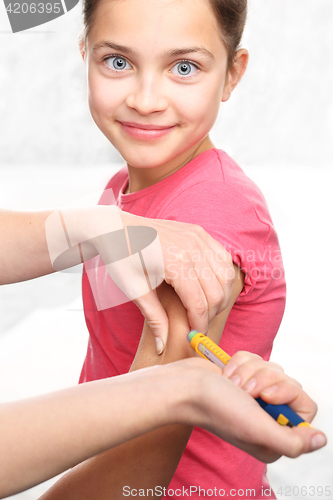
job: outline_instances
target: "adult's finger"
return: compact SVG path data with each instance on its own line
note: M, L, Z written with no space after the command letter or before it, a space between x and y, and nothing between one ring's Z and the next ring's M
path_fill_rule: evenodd
M287 404L298 414L305 420L311 423L316 414L318 409L316 404L306 393L298 383L298 382L292 379L287 379L278 381L272 385L261 390L259 394L265 401L271 404Z
M189 261L188 265L183 267L181 275L176 275L175 279L168 282L175 290L187 311L188 319L191 329L195 329L207 334L209 324L216 314L224 295L223 289L209 266L204 269L204 277L200 268L194 262Z
M199 252L195 246L192 250L193 258L193 266L197 272L198 280L207 300L209 322L218 314L228 307L231 299L233 285L235 278L235 273L232 258L229 252L200 226L194 224L193 229L193 237L194 243L191 245L197 245Z
M208 234L209 238L206 244L209 246L209 250L205 254L206 260L209 264L213 272L220 284L223 291L223 298L217 310L216 314L220 313L227 308L231 300L233 284L235 280L235 272L231 254L221 245Z
M307 427L296 427L290 428L286 426L280 426L276 424L279 428L277 432L269 437L265 435L267 439L266 443L268 444L267 448L263 447L261 452L262 456L260 458L260 452L258 458L263 461L268 462L272 461L271 458L274 454L286 456L290 458L296 458L305 453L316 451L326 445L327 439L324 433L316 429Z
M169 324L168 317L164 308L159 300L155 290L154 290L132 301L139 307L139 308L147 321L155 337L157 354L161 354L165 347L167 341Z
M214 317L227 307L230 301L232 286L234 279L234 270L232 264L230 270L229 254L223 251L229 257L225 256L226 262L218 263L214 260L213 254L211 246L206 246L204 240L196 239L197 235L194 232L195 236L187 246L186 250L180 247L173 246L172 259L168 260L168 255L164 256L166 261L165 270L165 281L173 287L187 310L189 323L193 329L206 333L210 322ZM218 248L223 248L205 232L207 237L214 242Z

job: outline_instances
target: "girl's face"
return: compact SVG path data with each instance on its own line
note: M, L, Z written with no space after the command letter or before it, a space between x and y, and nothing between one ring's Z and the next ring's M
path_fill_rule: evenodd
M87 65L89 100L90 111L96 124L130 166L143 169L159 168L161 178L176 169L207 142L208 134L217 118L220 102L229 99L232 86L232 77L227 72L227 52L219 36L217 22L207 0L108 0L100 2L96 12L96 20L90 31L85 52L81 49Z

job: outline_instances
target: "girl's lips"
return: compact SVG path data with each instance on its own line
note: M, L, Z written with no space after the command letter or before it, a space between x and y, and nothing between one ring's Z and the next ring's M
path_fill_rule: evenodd
M157 127L153 129L154 125L147 125L131 124L119 122L120 126L126 133L132 137L144 140L150 140L159 138L164 136L168 134L175 126L168 127L154 126ZM147 128L140 128L145 127Z

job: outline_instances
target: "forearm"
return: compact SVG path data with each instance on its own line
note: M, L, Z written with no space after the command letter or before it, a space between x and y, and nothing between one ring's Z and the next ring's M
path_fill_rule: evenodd
M170 422L180 421L187 413L183 411L188 406L189 395L184 386L179 387L179 378L184 371L182 367L170 367L167 374L164 367L150 369L114 378L89 383L48 395L19 402L0 405L0 462L2 466L0 472L0 494L1 498L30 487L58 474L63 471L90 457L116 446L115 459L119 459L119 453L123 448L119 444L131 439L134 444L137 436ZM119 472L119 462L115 462L116 478ZM83 498L74 494L70 498ZM112 462L107 466L113 468Z
M0 285L32 279L79 264L99 254L101 238L104 234L111 233L123 227L120 215L120 210L114 206L97 206L93 207L72 209L60 209L40 211L12 211L0 210L0 228L1 232L0 255ZM107 249L112 260L112 251L116 251L117 241L115 241L113 247L109 245Z
M13 283L30 279L54 272L48 252L45 231L45 221L52 211L28 212L19 212L0 210L0 228L1 232L0 255L0 284L4 284Z

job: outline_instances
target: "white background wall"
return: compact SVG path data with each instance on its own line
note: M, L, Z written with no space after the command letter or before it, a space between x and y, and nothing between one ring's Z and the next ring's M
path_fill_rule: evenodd
M288 301L285 315L273 352L273 358L284 366L287 372L299 379L320 407L314 425L324 430L332 441L331 359L333 348L331 314L332 292L330 275L332 243L333 123L333 2L329 0L252 0L243 45L250 50L250 64L242 82L222 111L212 134L213 142L233 156L262 189L267 199L280 238L288 284ZM13 35L2 2L0 8L0 206L8 208L42 208L60 205L95 191L100 192L109 178L120 166L121 158L92 122L87 108L83 66L77 47L77 38L80 28L80 8L76 7L67 15L35 29ZM30 282L0 287L0 398L4 401L46 392L76 383L85 351L87 335L80 299L80 276L69 273L59 273ZM297 490L289 492L289 498L320 498L319 489L314 496L308 487L330 486L332 495L320 497L333 500L333 449L330 441L326 449L295 460L283 459L269 467L269 477L276 491L287 486L306 486L309 494L296 496ZM21 500L35 499L47 487L43 485L14 497Z

